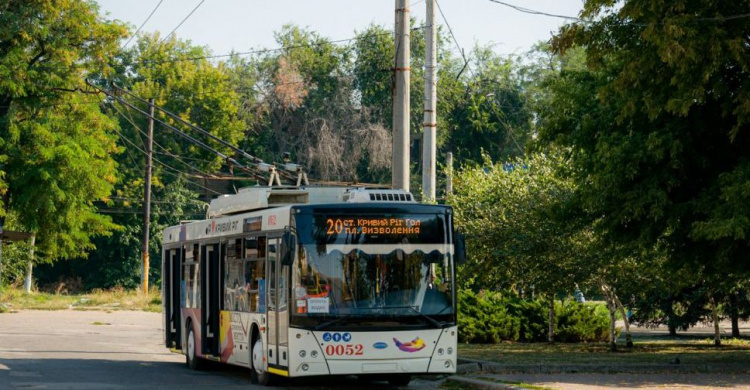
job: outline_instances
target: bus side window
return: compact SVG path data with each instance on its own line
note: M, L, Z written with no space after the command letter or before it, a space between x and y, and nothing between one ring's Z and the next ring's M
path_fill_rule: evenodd
M239 304L242 298L240 293L243 286L243 265L240 259L242 246L242 241L239 239L228 241L225 262L225 295L224 310L236 311L239 310Z
M245 281L247 288L248 301L249 307L248 306L249 312L262 312L261 297L261 289L265 276L264 261L260 260L245 261Z

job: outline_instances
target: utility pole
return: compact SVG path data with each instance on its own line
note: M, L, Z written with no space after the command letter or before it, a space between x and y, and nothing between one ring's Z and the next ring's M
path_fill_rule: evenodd
M33 233L29 239L30 248L29 249L29 261L27 267L27 271L25 281L25 291L27 294L31 293L33 270L34 253L35 243L35 236Z
M153 133L154 121L154 98L148 100L150 106L148 133L146 148L147 157L146 162L144 192L144 222L143 231L142 254L142 287L144 294L148 294L149 284L149 237L150 215L150 203L152 160Z
M427 22L425 56L425 68L424 107L423 140L422 173L423 201L434 202L436 198L436 133L437 129L436 118L436 79L437 63L436 59L437 43L437 34L435 8L436 0L426 0L426 16Z
M410 33L409 0L395 0L395 41L396 55L394 72L395 82L395 88L393 102L393 146L392 169L392 188L397 189L403 189L408 191L410 187L409 169L410 155L410 124L409 120L410 108Z

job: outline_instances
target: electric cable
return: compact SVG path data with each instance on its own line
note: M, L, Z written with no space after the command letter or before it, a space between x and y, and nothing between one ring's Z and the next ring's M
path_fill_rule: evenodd
M196 10L205 2L205 0L201 0L185 18L168 34L158 43L162 43L168 39L187 19L191 17Z
M156 11L160 6L164 0L160 0L159 2L146 19L137 29L131 36L126 43L121 46L120 50L124 49L141 30L154 14Z

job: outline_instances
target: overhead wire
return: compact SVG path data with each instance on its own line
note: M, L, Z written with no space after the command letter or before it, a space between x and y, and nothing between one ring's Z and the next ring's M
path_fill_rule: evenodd
M120 50L124 49L137 35L154 14L163 2L165 0L160 0L156 6L148 16L145 20L130 37L127 42L120 47Z
M477 77L469 65L469 61L466 59L463 48L459 44L445 15L443 12L439 2L435 0L437 6L442 18L451 34L455 43L465 62L465 66L469 71L472 75L473 79ZM490 105L493 111L505 128L507 133L518 149L522 153L524 152L524 148L522 148L516 139L507 123L503 121L501 115L499 115L496 108L494 104Z
M153 144L168 153L158 153L171 157L185 165L192 170L206 176L211 176L211 175L203 171L184 161L178 156L171 153L163 146L154 140L153 139ZM123 113L113 105L113 107L120 115L124 117L137 132L147 137L149 136L133 121L132 117L129 118L125 117Z
M193 14L205 1L206 0L201 0L185 18L168 34L159 42L162 43L167 40L170 36L190 18Z

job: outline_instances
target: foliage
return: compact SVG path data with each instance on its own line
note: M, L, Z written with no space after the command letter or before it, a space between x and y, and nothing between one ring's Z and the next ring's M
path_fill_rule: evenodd
M509 288L513 283L522 289L532 285L538 291L549 293L571 289L574 282L586 276L587 269L581 264L584 254L580 248L580 229L559 217L565 203L573 195L574 186L565 176L568 162L559 152L550 155L536 154L529 157L512 160L505 164L495 164L486 159L484 167L477 166L467 167L457 172L454 179L456 191L447 201L454 207L456 226L465 232L470 260L460 271L467 287Z
M485 292L475 293L469 290L459 290L459 341L466 343L485 343L494 344L504 341L540 342L546 340L547 324L547 303L540 300L520 299L507 294ZM595 306L584 305L573 302L568 302L557 307L556 326L559 342L583 342L606 341L609 326L607 313L597 312Z
M90 237L109 234L115 226L108 217L97 214L93 202L108 196L115 181L115 164L111 156L117 152L112 133L115 124L100 113L96 99L81 92L85 75L92 72L107 73L106 59L116 50L118 41L126 32L121 24L102 21L95 4L90 1L52 1L4 2L0 7L0 173L0 188L3 205L0 217L10 210L17 215L17 229L37 233L37 253L50 259L80 257L93 248Z

